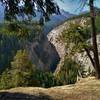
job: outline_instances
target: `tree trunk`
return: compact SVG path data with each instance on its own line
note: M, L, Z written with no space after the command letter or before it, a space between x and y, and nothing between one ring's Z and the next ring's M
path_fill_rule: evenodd
M95 67L94 59L92 57L89 50L86 48L84 48L87 54L87 55L89 58L93 67Z
M93 48L94 58L95 66L94 67L96 71L96 75L97 79L100 79L100 70L99 57L97 45L96 31L95 20L94 7L94 0L89 0L90 10L91 23L92 31L92 38Z

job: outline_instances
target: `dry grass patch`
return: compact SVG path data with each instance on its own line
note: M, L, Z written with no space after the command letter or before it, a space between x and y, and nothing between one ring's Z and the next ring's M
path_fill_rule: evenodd
M32 87L23 87L15 88L7 90L1 90L0 93L0 97L3 97L1 98L0 99L1 100L100 100L100 80L97 80L93 77L88 77L90 78L83 79L74 85L59 86L45 89L46 88ZM23 93L24 96L23 99L20 99ZM2 92L3 94L5 97L2 96ZM17 99L15 98L17 95ZM9 96L6 95L9 94ZM12 97L14 99L11 99ZM9 97L10 99L8 99Z

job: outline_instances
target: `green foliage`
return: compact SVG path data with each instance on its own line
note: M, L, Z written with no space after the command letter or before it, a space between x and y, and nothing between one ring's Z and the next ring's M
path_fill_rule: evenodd
M57 81L53 74L54 73L41 71L38 70L36 77L40 84L40 87L46 87L46 88L58 85L60 84L57 84Z
M12 61L14 55L16 54L17 50L18 50L21 48L20 44L21 46L19 39L15 37L17 36L9 36L4 34L0 34L0 71L1 71L7 67L11 66L10 65L11 60Z
M16 54L16 56L15 56L13 61L11 63L11 68L9 68L9 70L3 72L1 76L0 88L2 89L3 88L17 87L20 86L31 86L36 84L37 86L38 84L37 80L33 80L34 78L32 77L36 77L33 75L37 74L34 72L36 72L36 68L35 67L32 63L28 58L29 58L28 56L28 52L25 50L19 50Z
M59 81L64 85L69 84L73 84L77 81L78 71L80 67L80 65L79 65L74 61L69 58L66 58L63 65L61 66L61 70L59 72L56 76Z
M14 77L11 79L14 81L14 85L15 87L18 86L28 86L30 83L31 77L32 79L32 74L34 73L34 69L35 69L30 60L29 61L28 52L25 50L19 50L14 58L14 60L15 61L11 62L11 65L12 73Z
M40 24L32 21L31 22L27 21L13 21L11 22L7 21L1 26L0 31L0 33L3 34L10 36L13 35L19 38L20 39L30 39L30 41L33 37L33 39L39 37L40 33L42 30L40 25L38 25Z
M98 34L100 34L100 15L96 17L96 27Z
M28 52L25 50L18 50L14 58L13 62L11 62L11 65L12 69L16 69L22 71L20 70L24 71L22 70L27 70L31 68L32 64L30 60L29 62L28 56Z
M42 29L40 25L39 24L39 23L32 21L31 22L27 21L14 21L12 22L6 21L1 25L0 30L0 69L2 70L6 68L4 67L8 67L10 66L10 62L14 59L13 58L15 55L18 49L19 50L25 48L28 42L32 42L36 40L39 40L41 35L42 35L41 33Z
M4 89L14 87L33 86L44 87L48 88L49 87L61 85L67 84L71 84L76 82L76 80L78 72L78 66L79 68L78 64L77 64L73 61L69 59L66 59L59 74L58 73L58 77L57 77L52 74L54 73L41 71L35 67L29 59L28 54L29 53L25 50L18 50L12 62L11 63L11 67L7 70L6 70L1 74L0 81L1 79L0 84L0 89Z
M4 89L13 87L28 86L34 86L45 87L49 87L59 85L58 83L57 85L57 81L53 74L54 73L49 72L45 72L41 71L35 67L29 59L28 54L29 53L25 50L18 50L12 62L11 63L11 67L7 70L5 71L1 74L0 89Z
M0 89L12 88L13 87L12 80L12 76L9 70L8 69L4 71L0 77Z
M85 25L87 26L84 25L84 26L74 23L76 24L73 23L70 23L68 27L68 29L64 30L61 35L60 37L64 42L66 46L66 47L69 51L70 55L71 53L74 54L76 53L74 52L81 52L84 48L85 46L86 48L90 46L87 42L87 39L91 38L90 37L90 33L89 35L90 31L89 28L90 30L89 26Z

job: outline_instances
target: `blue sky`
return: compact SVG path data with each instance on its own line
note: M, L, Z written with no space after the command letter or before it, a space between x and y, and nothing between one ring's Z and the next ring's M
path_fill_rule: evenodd
M58 4L60 8L61 8L71 13L77 14L80 13L80 10L76 9L79 8L79 2L76 2L76 0L72 1L74 0L63 0L63 2L60 0L55 0ZM96 0L94 4L96 6L100 8L100 0ZM85 6L83 10L83 11L88 10L88 6ZM80 0L78 0L78 1L79 1Z

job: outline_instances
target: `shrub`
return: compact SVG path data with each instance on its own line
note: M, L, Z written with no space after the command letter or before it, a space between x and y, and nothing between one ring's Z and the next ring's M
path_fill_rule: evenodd
M0 77L0 89L4 89L13 87L12 80L12 76L9 70L7 68L2 74Z
M57 75L57 77L63 85L68 84L74 84L77 80L78 71L79 65L74 61L68 58L67 59L66 58L62 67L61 65L61 69Z
M36 68L35 67L32 63L28 58L28 52L25 50L18 50L18 51L15 56L13 61L11 63L11 68L8 69L4 71L1 75L0 88L2 88L0 89L5 88L3 89L12 87L27 86L32 86L36 84L37 86L38 84L37 80L33 80L34 78L32 77L35 77Z
M13 76L12 81L14 81L14 84L15 88L17 86L28 86L33 84L31 78L32 78L35 71L35 67L29 59L28 54L29 53L25 50L19 50L14 58L13 62L11 62L11 66L12 74Z
M1 76L0 87L2 89L4 89L14 87L18 87L22 86L20 87L32 86L47 87L51 87L56 85L57 83L55 78L53 74L54 73L49 72L45 72L38 69L36 69L36 68L28 58L29 58L28 56L28 52L25 50L18 50L15 56L13 61L11 63L11 67L7 70L4 71Z
M39 80L40 86L40 87L44 87L48 88L49 87L56 86L57 85L57 81L52 72L48 72L40 71L38 69L37 78L38 82Z

